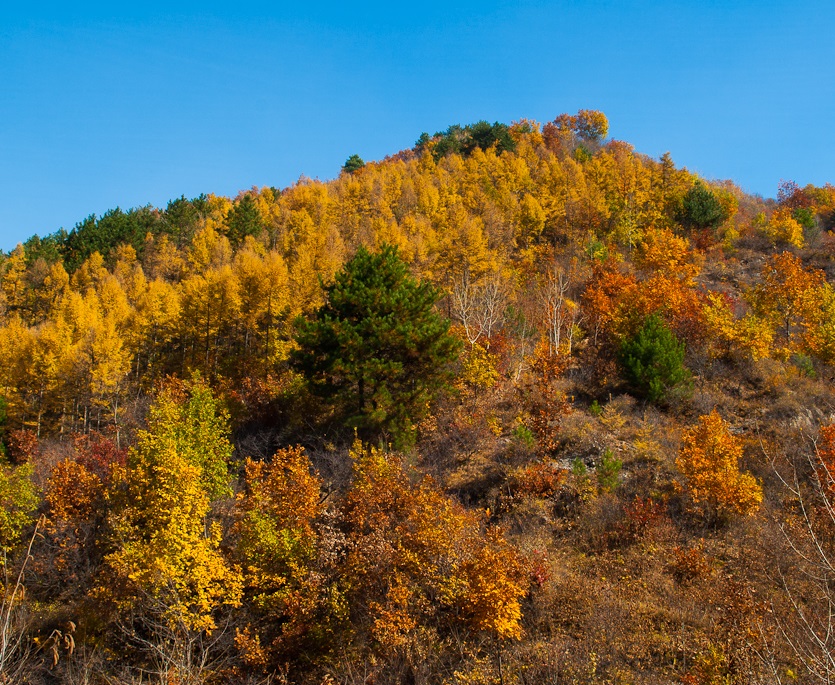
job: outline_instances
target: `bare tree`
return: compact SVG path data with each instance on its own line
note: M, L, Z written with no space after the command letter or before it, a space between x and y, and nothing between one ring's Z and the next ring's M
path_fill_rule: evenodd
M469 269L465 269L460 279L454 283L452 296L454 313L464 328L469 344L474 345L483 337L489 340L502 326L509 299L509 288L506 280L499 271L495 271L474 282L471 278Z
M576 327L579 322L581 313L578 303L569 298L569 293L574 283L573 273L554 263L547 271L544 281L539 289L539 297L543 310L543 318L548 336L550 355L558 354L564 344L568 354L571 354Z
M40 530L45 520L41 517L36 524L24 556L16 570L11 566L5 549L2 553L3 576L2 601L0 605L0 683L18 683L23 673L27 670L31 649L28 639L29 619L25 604L25 588L24 583L26 567L32 558L32 549L36 539L40 536Z
M817 440L797 464L797 460L793 461L790 475L786 477L775 471L793 498L797 515L793 520L780 522L780 527L794 557L791 577L781 572L780 582L790 610L788 617L775 611L778 632L795 658L805 666L811 681L830 685L835 683L835 505L832 494L835 477L826 461L822 457ZM804 479L803 474L812 476Z
M117 625L129 645L143 656L143 663L139 670L139 683L149 676L161 685L203 685L228 663L228 636L229 620L213 630L199 630L192 627L184 617L170 611L170 605L160 598L145 594L145 602L141 612L135 613ZM169 597L176 595L176 589L171 587Z

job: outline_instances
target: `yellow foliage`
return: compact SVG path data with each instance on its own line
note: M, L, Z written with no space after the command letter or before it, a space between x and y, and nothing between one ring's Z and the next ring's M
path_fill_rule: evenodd
M183 444L178 450L181 423L189 419L167 406L178 401L171 393L163 393L158 400L149 430L140 432L136 446L130 453L127 467L115 471L110 495L111 511L110 522L116 549L105 557L105 581L98 589L99 594L126 608L150 600L145 609L153 612L173 629L210 630L215 628L214 611L222 605L237 606L240 601L242 586L239 572L227 564L219 550L221 533L218 525L207 521L210 507L209 494L204 487L205 476L200 465L189 461Z
M647 271L658 271L666 275L672 276L689 281L698 275L699 269L687 238L675 235L669 228L651 228L645 231L634 253L634 260L637 267Z
M4 263L4 272L0 281L5 303L5 309L14 311L21 308L24 304L26 295L25 282L26 265L25 252L23 246L19 244Z
M767 320L750 313L739 319L735 318L727 298L716 292L709 292L706 297L703 312L712 352L715 356L726 356L734 349L746 352L755 361L769 357L771 353L774 335L774 329Z
M754 312L757 316L767 320L782 333L789 351L793 351L799 342L803 346L805 333L808 342L808 336L815 324L825 320L826 304L830 298L826 291L828 286L823 272L813 269L806 269L798 257L787 251L768 259L761 272L761 280L747 295ZM820 344L812 337L811 341L812 345Z
M792 215L788 208L779 208L774 213L762 229L764 234L771 240L776 243L788 244L797 248L804 247L803 227Z
M810 288L803 295L802 309L804 313L804 319L802 323L803 331L801 336L802 346L805 351L818 357L829 364L835 362L835 289L827 282L823 282L819 286Z
M374 618L371 631L372 635L384 648L393 649L401 648L407 641L408 634L417 628L418 624L417 618L414 614L412 606L415 600L415 594L409 583L409 579L402 574L396 573L392 579L384 603L371 602L369 608Z
M500 377L497 367L497 359L488 349L476 342L464 355L461 372L458 377L460 382L477 390L484 391L494 386Z
M472 558L465 562L463 569L467 584L464 607L473 628L485 631L502 638L522 638L520 597L524 594L525 589L520 581L521 565L518 554L495 529L487 534L488 543L479 549Z

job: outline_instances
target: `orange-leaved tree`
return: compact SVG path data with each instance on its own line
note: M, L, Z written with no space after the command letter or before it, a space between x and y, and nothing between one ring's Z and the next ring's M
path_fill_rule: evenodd
M314 646L313 642L329 636L330 619L338 613L338 592L335 586L329 588L322 573L315 571L320 537L315 524L324 511L320 478L313 470L303 447L288 447L278 451L269 462L246 461L245 491L237 496L236 519L232 532L237 539L236 552L244 572L244 593L251 601L251 619L244 628L238 630L236 642L245 660L252 665L265 667L301 648Z
M676 465L685 477L687 493L695 506L710 522L716 522L731 515L751 515L757 510L763 499L762 488L751 474L739 472L739 461L743 453L743 444L741 439L731 433L728 425L715 409L710 414L700 416L698 424L684 431Z
M810 306L826 282L823 272L813 269L805 269L799 258L788 251L772 257L764 266L761 273L761 282L750 292L748 297L755 314L767 319L784 334L787 346L791 349L795 344L795 332L810 319Z
M817 458L815 468L821 492L830 506L835 506L835 424L820 426L819 437L816 447Z
M525 591L520 554L494 529L484 531L479 515L468 511L443 493L429 477L412 484L398 456L356 443L352 453L354 460L354 480L343 505L348 550L342 577L347 586L354 627L369 632L374 642L384 649L410 654L410 645L420 638L421 626L457 625L500 638L521 637L521 599Z

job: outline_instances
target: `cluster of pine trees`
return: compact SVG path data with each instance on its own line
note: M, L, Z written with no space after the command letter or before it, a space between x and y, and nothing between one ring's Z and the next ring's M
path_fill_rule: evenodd
M452 126L379 163L350 158L336 180L246 191L234 199L210 196L106 214L0 254L0 543L5 573L0 614L0 682L339 683L736 683L812 681L835 677L833 630L833 399L830 384L835 357L834 188L782 184L774 201L748 195L730 182L715 183L607 137L608 123L601 112L583 111L551 122Z

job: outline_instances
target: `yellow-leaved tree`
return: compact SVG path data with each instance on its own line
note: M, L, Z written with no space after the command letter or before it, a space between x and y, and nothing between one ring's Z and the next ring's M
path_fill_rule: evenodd
M711 523L716 523L731 515L751 515L757 510L763 499L762 487L752 475L739 471L739 461L743 453L743 444L741 439L731 433L728 426L715 409L710 414L700 416L699 423L684 432L676 464L686 479L686 490L696 509Z
M227 459L231 452L226 424L210 390L198 378L185 387L173 385L163 388L150 410L147 430L139 432L136 446L129 453L127 466L116 471L110 494L113 551L106 555L98 595L112 602L134 632L127 636L132 639L150 629L155 641L149 650L162 659L167 673L176 673L181 677L204 662L205 643L194 636L210 634L215 628L218 611L225 606L238 606L241 595L241 574L226 561L220 551L221 532L219 525L209 520L211 500L228 494Z

